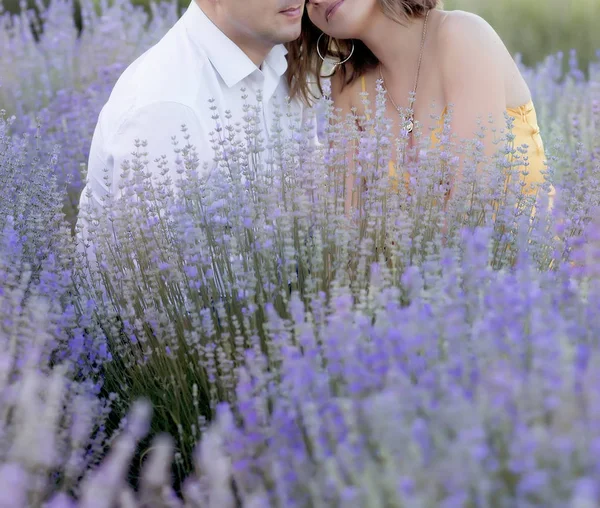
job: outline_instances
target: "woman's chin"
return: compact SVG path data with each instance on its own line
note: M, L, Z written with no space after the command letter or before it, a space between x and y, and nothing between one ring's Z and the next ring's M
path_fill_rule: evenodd
M333 39L342 40L347 40L356 39L355 35L347 30L342 29L338 30L331 27L327 27L327 30L323 30L323 33Z

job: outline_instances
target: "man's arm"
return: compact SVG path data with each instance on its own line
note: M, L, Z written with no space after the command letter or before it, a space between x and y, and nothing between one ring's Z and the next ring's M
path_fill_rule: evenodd
M123 163L134 159L135 145L136 140L147 141L147 146L139 150L149 153L145 158L149 163L147 169L153 176L158 176L158 169L153 160L165 155L172 167L175 157L172 139L175 135L178 142L178 147L182 148L186 143L183 137L182 127L184 124L190 137L189 142L195 146L201 165L205 162L212 162L214 156L208 137L194 111L183 104L171 102L158 102L141 108L126 117L115 133L96 132L90 154L88 177L88 186L92 191L92 196L95 202L99 203L99 198L110 193L114 197L118 197ZM108 182L105 181L105 167L108 171Z
M148 153L143 159L149 162L144 171L151 173L153 178L160 176L160 169L154 161L165 154L169 163L168 167L173 171L176 157L172 140L173 136L177 138L179 148L183 148L188 142L194 146L198 155L200 173L205 162L212 166L214 155L206 130L193 110L189 107L179 103L169 102L157 102L138 109L126 115L124 120L115 132L103 132L101 119L96 129L92 142L88 166L87 182L80 199L79 214L77 226L78 236L84 231L87 238L88 222L86 211L89 206L97 213L102 213L103 198L110 196L117 198L123 193L119 187L122 183L122 166L125 161L133 162L136 140L147 141L147 146L138 150ZM183 139L182 125L186 126L189 142Z

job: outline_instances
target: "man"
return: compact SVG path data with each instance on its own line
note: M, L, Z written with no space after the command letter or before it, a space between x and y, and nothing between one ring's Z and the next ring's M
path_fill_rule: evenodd
M80 223L86 222L81 216L90 196L92 207L100 206L102 195L118 196L122 162L132 159L135 140L146 140L150 173L158 174L159 169L151 162L165 154L173 162L172 136L176 136L183 147L182 124L186 126L188 134L199 155L201 169L204 162L212 163L214 153L208 136L215 126L209 99L213 99L219 115L224 119L226 109L232 113L232 123L243 121L243 88L251 103L256 103L256 93L262 91L263 109L261 117L264 138L268 141L275 106L283 107L289 91L284 77L287 67L285 43L296 39L300 35L304 0L194 0L181 18L163 38L128 67L119 79L100 114L91 145L88 167L88 179L80 200ZM291 107L302 115L304 107L299 99L293 99Z

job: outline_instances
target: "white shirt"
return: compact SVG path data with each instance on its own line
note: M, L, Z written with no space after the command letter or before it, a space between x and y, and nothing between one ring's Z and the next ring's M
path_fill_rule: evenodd
M165 154L171 163L175 160L171 136L177 136L180 148L184 145L182 124L186 125L191 143L195 146L200 159L200 170L205 162L213 163L214 152L208 136L215 127L214 112L210 110L209 99L214 99L220 117L225 119L225 111L230 110L233 123L243 121L243 88L251 104L256 104L256 92L262 91L263 110L262 119L263 138L268 143L273 114L277 104L284 110L289 91L283 75L287 69L286 50L283 45L277 45L271 50L260 68L205 15L196 2L192 0L186 12L161 40L132 63L120 77L100 114L91 144L86 185L82 193L80 204L80 222L86 223L81 214L88 202L86 196L91 190L92 207L101 206L100 198L110 192L115 196L119 195L119 181L122 161L132 159L135 139L147 140L149 171L157 176L159 170L152 161ZM294 100L291 108L303 116L306 110L299 100ZM285 116L282 120L282 129L287 128ZM111 184L110 189L105 182L106 176Z

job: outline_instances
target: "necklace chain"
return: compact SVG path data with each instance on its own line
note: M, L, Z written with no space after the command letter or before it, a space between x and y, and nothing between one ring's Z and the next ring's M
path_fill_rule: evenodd
M428 10L425 17L423 28L420 50L418 63L414 86L411 99L413 103L412 111L406 120L406 129L410 134L414 127L414 101L416 97L422 60L425 41L426 40L428 19L431 10ZM381 62L379 65L379 74L382 81L383 87L392 104L399 113L402 114L401 108L397 106L385 84L385 80L383 76Z

